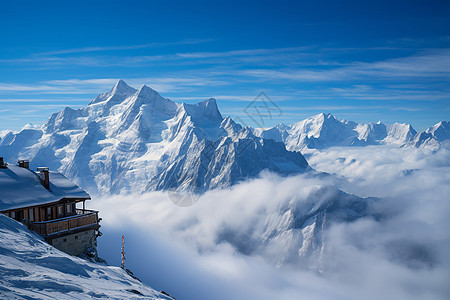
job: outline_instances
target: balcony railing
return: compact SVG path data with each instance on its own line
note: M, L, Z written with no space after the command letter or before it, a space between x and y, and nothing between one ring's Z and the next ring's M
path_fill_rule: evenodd
M47 221L39 222L31 222L29 227L40 235L46 237L53 235L63 234L84 229L93 228L98 228L99 226L98 211L77 209L75 215L65 217L57 219Z

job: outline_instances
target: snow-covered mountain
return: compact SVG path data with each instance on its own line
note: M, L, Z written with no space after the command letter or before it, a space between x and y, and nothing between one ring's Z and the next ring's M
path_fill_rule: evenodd
M84 299L97 298L120 299L172 299L150 288L132 277L123 269L90 262L67 254L56 249L45 242L42 238L28 230L25 225L0 214L0 299Z
M423 132L416 132L410 124L405 124L397 123L390 125L386 125L380 122L364 124L358 124L352 121L340 120L330 114L322 113L290 125L281 124L271 128L261 129L254 129L254 134L263 138L284 142L288 150L295 151L308 151L308 149L322 149L334 146L361 146L385 144L397 144L401 146L411 145L417 147L424 147L433 149L437 149L442 141L450 138L450 129L449 122L444 121L437 124Z
M426 131L418 133L410 142L409 144L419 148L421 147L424 148L437 149L440 147L440 143L446 140L450 140L450 122L442 121L427 129Z
M183 190L188 189L203 190L231 185L244 179L255 176L265 169L281 174L292 174L304 172L310 167L300 153L287 151L282 143L263 139L254 135L251 131L236 124L230 117L222 118L214 98L195 104L179 104L162 97L155 91L144 85L137 91L120 79L111 91L98 95L88 106L75 110L68 107L58 113L53 114L41 128L28 127L17 133L7 132L3 134L0 143L0 153L7 161L14 162L20 158L29 159L32 166L45 165L58 170L89 191L118 192L122 190L135 191L172 189Z
M267 204L267 206L258 207L259 211L265 211L264 217L253 215L248 217L255 221L250 225L243 226L246 222L223 229L224 233L218 236L218 242L226 242L232 245L240 252L244 254L259 254L276 266L296 266L305 269L313 269L320 272L327 268L324 264L329 250L330 251L326 236L328 228L337 224L352 222L358 219L366 217L375 219L379 217L379 213L373 208L378 198L362 198L344 192L333 186L323 185L302 189L303 185L297 189L305 194L283 199L281 203Z
M144 85L138 91L120 80L111 90L98 96L85 107L75 110L68 107L58 113L53 114L41 128L28 124L20 132L2 131L0 135L0 155L13 164L18 159L29 159L32 167L44 165L61 172L84 188L91 192L113 193L121 191L168 190L204 190L228 186L245 179L254 177L265 169L284 175L301 173L310 168L301 153L311 149L322 149L334 146L360 146L393 143L400 145L438 149L441 141L449 138L449 122L441 122L423 132L418 133L408 124L385 125L381 123L357 124L351 121L339 120L330 114L320 114L288 126L283 124L267 129L244 128L228 117L222 118L214 98L195 104L180 104L162 97L155 91Z

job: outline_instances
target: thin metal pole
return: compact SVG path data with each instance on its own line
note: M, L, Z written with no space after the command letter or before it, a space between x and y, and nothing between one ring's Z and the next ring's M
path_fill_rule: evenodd
M126 257L125 259L124 244L124 235L122 235L122 241L121 256L122 261L121 262L121 266L124 270L125 268L125 263Z

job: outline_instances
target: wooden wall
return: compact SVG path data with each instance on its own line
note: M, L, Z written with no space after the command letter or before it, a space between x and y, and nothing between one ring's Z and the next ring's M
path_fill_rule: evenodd
M12 212L15 212L15 219L19 221L22 219L29 219L30 221L37 222L46 221L60 218L62 216L58 216L58 206L63 205L64 216L67 215L67 210L66 203L62 204L53 204L51 207L51 217L47 219L47 208L50 206L43 206L35 207L31 208L33 210L34 220L30 220L30 215L29 210L30 208L26 208L9 211L5 214L12 218ZM72 211L71 215L76 213L76 207L75 202L68 202L72 204ZM21 219L20 217L21 214Z

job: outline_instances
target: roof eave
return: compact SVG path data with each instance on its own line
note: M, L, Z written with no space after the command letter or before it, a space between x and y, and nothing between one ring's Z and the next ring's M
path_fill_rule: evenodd
M31 208L47 206L57 204L63 201L71 200L75 201L75 203L88 200L92 200L91 199L90 197L76 197L72 198L64 197L56 201L52 201L44 203L37 204L35 205L13 206L10 208L4 209L0 209L0 211L1 213L8 212L20 209L27 209Z

